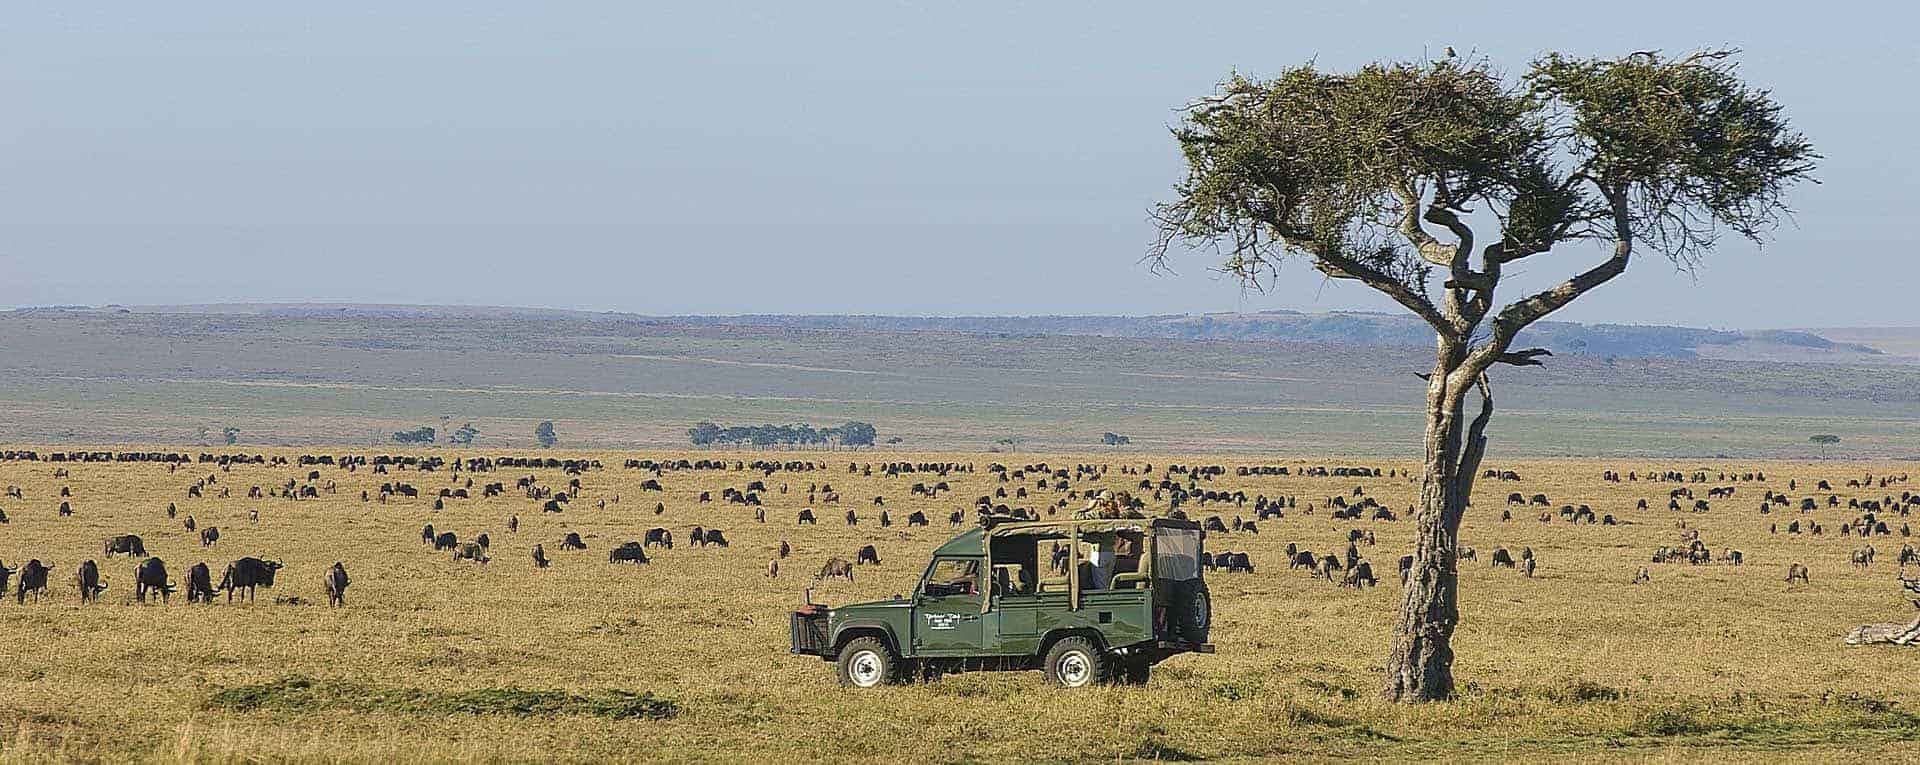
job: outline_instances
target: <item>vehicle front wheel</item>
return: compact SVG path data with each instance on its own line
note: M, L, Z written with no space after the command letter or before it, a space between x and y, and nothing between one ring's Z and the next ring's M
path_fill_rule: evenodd
M880 640L873 638L859 638L850 642L841 649L838 656L838 676L841 684L864 689L878 687L894 680L896 662L887 646Z
M1048 652L1045 663L1046 676L1050 682L1062 688L1078 688L1092 685L1105 675L1106 656L1091 640L1081 637L1067 637L1056 642Z

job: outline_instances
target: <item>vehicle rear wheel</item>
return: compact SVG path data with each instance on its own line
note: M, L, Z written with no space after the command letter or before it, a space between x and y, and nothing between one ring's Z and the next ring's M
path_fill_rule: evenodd
M1094 642L1084 637L1067 637L1056 642L1048 652L1045 664L1046 677L1052 683L1063 688L1078 688L1092 685L1105 675L1107 658Z
M896 662L887 646L880 640L873 638L858 638L844 645L838 656L838 674L841 684L864 689L878 687L894 680Z

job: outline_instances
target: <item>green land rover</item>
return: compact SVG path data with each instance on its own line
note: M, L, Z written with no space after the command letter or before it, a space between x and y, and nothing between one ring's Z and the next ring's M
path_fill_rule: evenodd
M970 529L938 547L911 597L829 608L812 602L791 615L791 652L837 662L841 683L862 688L965 670L1044 670L1049 681L1070 689L1100 682L1145 683L1154 664L1183 652L1210 653L1211 602L1202 572L1203 534L1199 524L1179 519L1083 519L1055 521L1011 521Z

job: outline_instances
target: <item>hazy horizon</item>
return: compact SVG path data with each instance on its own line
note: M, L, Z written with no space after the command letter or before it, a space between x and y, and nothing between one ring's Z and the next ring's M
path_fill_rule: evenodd
M0 26L0 91L13 107L0 125L0 307L307 302L522 306L659 315L848 314L915 316L1142 315L1277 310L1396 310L1361 286L1329 282L1297 263L1269 293L1247 292L1209 272L1204 258L1181 258L1178 276L1154 276L1137 262L1153 235L1145 212L1180 176L1180 155L1166 131L1177 111L1235 69L1260 77L1309 60L1344 70L1376 59L1417 59L1451 46L1514 72L1547 50L1608 57L1638 50L1738 46L1744 76L1773 93L1825 157L1818 178L1790 199L1798 214L1765 250L1728 239L1693 280L1659 259L1640 258L1625 276L1554 316L1561 321L1748 329L1905 326L1912 285L1903 199L1920 177L1920 144L1906 131L1920 107L1881 88L1920 75L1920 47L1904 36L1912 7L1874 4L1794 18L1671 4L1629 3L1617 14L1522 18L1496 3L1407 8L1365 3L1299 9L1243 3L1200 12L1168 6L789 7L734 4L664 8L592 3L561 8L422 4L291 9L240 4L102 9L59 5L15 11ZM1529 264L1502 297L1541 287L1599 257L1573 248Z

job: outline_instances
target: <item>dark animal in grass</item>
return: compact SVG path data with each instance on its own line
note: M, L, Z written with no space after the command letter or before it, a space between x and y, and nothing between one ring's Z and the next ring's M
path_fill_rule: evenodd
M1407 584L1409 580L1414 559L1413 555L1404 555L1399 558L1398 563L1399 572L1403 586Z
M1491 564L1496 567L1514 568L1516 564L1515 560L1505 548L1501 547L1494 550L1491 559Z
M1330 554L1320 558L1314 571L1314 577L1334 582L1333 572L1341 569L1340 561L1334 556Z
M791 553L791 547L787 541L781 540L779 544L778 553L778 558L783 559L788 557Z
M1373 573L1370 563L1364 560L1349 569L1341 584L1345 587L1358 588L1370 586L1377 586L1377 579Z
M641 543L630 541L621 544L609 552L609 563L631 562L636 565L645 564L650 562Z
M510 515L507 525L510 533L517 533L520 524L517 515Z
M1790 563L1785 580L1789 585L1797 581L1803 584L1810 584L1807 567L1799 563Z
M1311 571L1316 568L1318 560L1311 551L1303 550L1296 552L1290 564L1290 568L1305 568Z
M724 548L729 546L729 542L720 529L707 529L705 540L707 545L720 547Z
M110 557L116 554L122 554L134 557L147 557L143 541L139 536L129 534L110 537L106 539L103 546L105 556Z
M437 536L433 525L429 523L423 526L420 535L422 544L435 544Z
M18 570L5 567L4 563L0 561L0 596L3 596L12 577Z
M548 568L550 564L548 560L545 556L543 546L537 542L532 552L532 558L537 569L543 569Z
M908 517L906 522L909 527L924 526L928 526L928 520L924 513L919 511L914 511Z
M668 549L673 549L673 538L669 529L658 527L646 531L643 545L649 547L659 546Z
M203 562L195 564L189 571L186 584L188 603L196 602L211 605L215 594L210 575L210 568Z
M814 513L811 508L800 510L797 517L797 524L814 524L816 521Z
M564 537L561 546L561 550L586 550L587 546L577 532L568 532Z
M203 547L209 547L215 544L220 538L220 532L218 528L210 526L200 531L199 536L199 540Z
M948 519L951 528L958 528L963 522L964 518L962 511L956 510L951 512Z
M31 559L18 570L19 577L15 593L16 603L24 603L28 594L32 594L36 604L47 593L48 577L53 567L44 565L37 559Z
M175 590L175 586L169 579L164 562L156 557L143 561L136 570L136 599L144 604L149 593L157 595L165 602L170 599L170 594Z
M476 542L460 543L453 548L451 556L452 561L470 560L483 564L488 563L490 559L487 553L487 549Z
M327 595L329 607L344 606L344 592L350 583L346 570L341 562L336 562L332 567L323 577L323 587Z
M81 603L97 602L98 594L108 588L101 582L97 564L91 560L87 560L78 566L75 573L75 583L80 595Z
M243 598L251 603L255 599L255 587L273 587L275 575L282 566L281 562L264 560L251 556L238 559L228 565L218 589L224 590L229 604L234 599L236 592L244 590Z
M833 578L843 578L850 582L854 581L854 565L841 558L833 557L825 563L815 578L817 581Z
M863 565L867 564L880 565L880 560L877 555L877 550L874 545L869 544L862 547L857 551L855 565Z
M453 531L438 533L434 540L434 549L437 551L454 549L459 543L457 536Z

